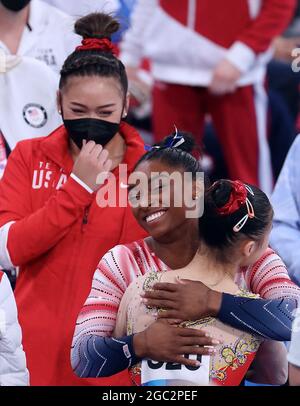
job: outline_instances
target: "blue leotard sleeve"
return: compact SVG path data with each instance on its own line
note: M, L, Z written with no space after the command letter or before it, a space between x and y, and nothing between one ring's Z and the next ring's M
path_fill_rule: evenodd
M112 338L102 337L95 335L88 335L83 337L76 345L77 348L72 348L72 367L77 376L84 378L93 377L93 378L102 377L107 377L115 374L134 365L140 361L140 359L136 357L133 347L133 335L120 338Z
M292 325L294 318L294 313L297 307L297 301L292 299L279 299L273 300L246 298L223 293L221 307L217 317L224 323L236 328L259 336L268 339L279 341L290 341L291 337Z

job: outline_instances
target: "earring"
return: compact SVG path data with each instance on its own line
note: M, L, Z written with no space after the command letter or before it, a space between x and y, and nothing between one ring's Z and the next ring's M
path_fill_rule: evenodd
M60 111L59 109L58 112L61 116L62 112L61 109Z

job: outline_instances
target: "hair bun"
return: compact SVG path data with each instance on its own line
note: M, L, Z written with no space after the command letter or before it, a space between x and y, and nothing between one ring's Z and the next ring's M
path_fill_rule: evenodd
M230 197L232 190L232 185L230 181L228 180L223 179L218 181L212 186L211 194L211 198L214 204L217 208L220 208L227 204L230 198Z
M83 37L84 39L89 38L111 38L111 35L118 31L120 27L120 25L118 21L109 15L104 13L91 13L77 20L74 27L75 29L75 33Z
M184 142L178 146L173 148L190 153L192 153L195 148L196 145L195 140L192 134L187 132L181 131L179 130L177 133L178 136L184 138ZM175 135L175 131L174 133L166 137L159 143L155 144L155 146L164 147L168 146Z

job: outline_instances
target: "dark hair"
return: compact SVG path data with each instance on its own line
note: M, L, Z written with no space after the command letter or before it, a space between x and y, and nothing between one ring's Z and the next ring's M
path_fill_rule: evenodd
M64 87L69 77L76 76L91 76L96 75L102 77L113 77L120 81L125 97L128 89L128 81L126 71L122 62L111 53L98 50L88 49L90 50L85 50L75 51L66 59L60 72L61 76L59 86L60 90ZM118 21L109 15L102 13L92 13L77 20L75 24L75 32L84 39L89 38L106 38L111 39L111 35L119 30L120 25Z
M247 206L244 204L232 214L224 215L219 213L218 209L224 207L229 200L233 189L233 183L228 180L219 180L212 185L205 193L205 206L203 215L199 220L199 232L200 238L208 247L219 249L226 256L226 248L230 247L241 238L245 236L256 241L260 241L271 221L273 216L273 210L270 202L266 194L256 187L251 185L247 185L252 189L254 196L247 190L247 197L253 207L255 216L247 220L245 224L239 232L233 231L233 227L247 214Z
M193 156L191 154L196 148L194 137L189 133L181 131L178 131L178 136L184 137L184 142L177 147L170 147L170 141L175 137L175 133L168 136L163 139L160 143L154 144L151 150L144 154L139 160L136 164L134 169L138 168L138 165L145 161L150 161L159 160L175 168L183 167L185 171L192 173L193 177L196 177L197 172L201 172L202 168L200 162Z

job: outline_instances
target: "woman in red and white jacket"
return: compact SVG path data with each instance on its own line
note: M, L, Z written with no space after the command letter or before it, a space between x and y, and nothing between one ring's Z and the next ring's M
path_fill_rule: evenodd
M20 326L18 320L16 304L9 280L5 274L0 271L0 386L27 386L29 383L29 375L26 366L26 360L22 345L22 335Z
M48 136L19 142L9 157L0 186L0 265L5 269L20 267L15 292L24 339L23 343L27 358L32 385L75 385L123 383L121 377L100 382L79 380L72 371L70 360L70 349L77 316L89 291L93 274L100 259L107 250L117 244L131 241L146 234L136 223L130 209L117 203L100 207L98 191L105 178L99 179L98 175L104 175L111 171L115 175L117 197L121 193L123 177L118 164L126 164L129 173L144 151L144 143L136 131L122 120L126 115L128 102L127 91L127 78L124 66L113 54L113 47L108 37L120 27L115 20L105 14L97 13L79 19L75 26L76 32L84 37L82 44L67 59L62 67L58 102L64 124Z
M272 185L271 165L267 140L267 99L264 87L265 69L271 55L271 41L284 30L293 15L295 0L138 0L132 16L132 26L127 32L121 47L121 59L131 71L131 77L136 80L135 70L139 65L143 57L150 58L155 83L153 93L153 124L156 138L160 139L173 128L174 123L180 128L201 136L205 114L210 114L222 146L231 178L238 178L248 183L259 185L267 192L271 191Z

